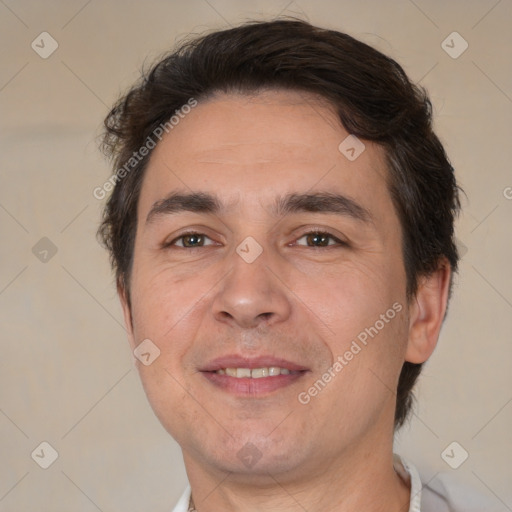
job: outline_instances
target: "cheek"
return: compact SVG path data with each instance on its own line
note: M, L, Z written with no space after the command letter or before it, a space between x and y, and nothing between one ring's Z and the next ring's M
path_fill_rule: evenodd
M188 314L200 305L207 286L203 283L200 287L193 277L186 278L177 277L173 269L164 267L155 269L141 264L133 282L133 290L132 299L135 326L146 331L146 335L152 335L158 338L163 338L176 326L186 320Z
M168 396L179 397L183 390L180 386L189 375L191 369L187 363L187 355L194 346L195 339L201 339L201 333L209 328L204 326L210 321L211 312L208 308L211 303L211 296L208 291L213 292L217 280L208 273L196 274L185 278L178 276L174 269L165 267L159 269L149 266L140 265L133 282L132 309L134 324L134 334L137 343L147 338L153 341L160 351L158 359L148 367L139 364L139 370L146 392L151 399L152 403L162 395L162 390L167 390Z
M404 359L407 320L404 307L399 313L391 305L377 314L368 311L368 317L372 319L367 322L360 317L348 319L350 326L342 322L338 322L338 330L332 338L331 348L333 361L332 367L323 369L323 375L313 375L303 389L307 393L318 394L312 401L312 405L325 411L329 422L338 426L341 435L345 428L350 435L350 430L364 431L366 427L376 421L379 415L394 406L399 373ZM318 384L319 380L330 380L325 387ZM350 422L347 422L347 415L350 415ZM381 313L387 321L381 319Z
M325 348L330 352L332 365L342 357L342 369L336 373L335 383L330 389L334 395L328 398L329 394L325 394L326 401L342 402L350 410L359 411L361 403L379 403L387 399L396 387L398 375L403 361L407 338L407 328L404 274L398 265L369 262L357 260L318 276L311 274L306 278L296 279L296 293L315 315ZM320 376L314 375L311 384Z
M379 262L355 258L340 265L319 269L311 267L289 276L289 282L293 283L293 291L309 309L313 311L319 320L329 327L331 335L355 336L360 330L370 326L396 302L402 303L405 297L405 281L403 273L398 265L394 265L389 262Z

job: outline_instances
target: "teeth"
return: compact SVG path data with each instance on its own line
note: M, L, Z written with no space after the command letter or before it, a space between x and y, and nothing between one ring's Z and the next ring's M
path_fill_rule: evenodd
M247 368L230 368L220 369L216 371L217 374L240 378L261 378L270 376L287 375L291 373L289 369L277 367L264 367L260 368L251 369Z
M247 368L237 368L236 371L236 377L238 378L251 377L251 370Z
M269 374L269 370L266 368L261 368L257 369L253 369L251 372L251 377L254 378L258 378L267 377Z

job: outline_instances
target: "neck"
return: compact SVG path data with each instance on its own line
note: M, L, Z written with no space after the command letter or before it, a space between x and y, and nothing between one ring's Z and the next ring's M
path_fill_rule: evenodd
M410 490L393 468L392 447L386 450L366 450L366 452L348 453L325 460L313 467L308 463L306 469L294 475L286 474L273 474L243 475L213 470L184 454L185 463L190 482L195 507L198 512L211 512L221 510L228 512L243 510L249 512L264 510L323 512L352 512L356 510L364 510L368 512L405 512L409 511Z

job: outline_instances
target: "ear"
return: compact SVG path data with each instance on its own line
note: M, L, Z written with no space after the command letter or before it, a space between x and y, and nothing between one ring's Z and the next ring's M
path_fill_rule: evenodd
M135 348L131 307L129 298L129 294L123 281L120 278L117 283L117 290L119 299L122 307L125 325L130 345L133 351Z
M447 306L451 276L451 268L447 260L443 260L435 272L421 279L415 298L411 302L409 309L409 336L405 360L412 363L423 363L430 357L436 346L441 328L445 315Z

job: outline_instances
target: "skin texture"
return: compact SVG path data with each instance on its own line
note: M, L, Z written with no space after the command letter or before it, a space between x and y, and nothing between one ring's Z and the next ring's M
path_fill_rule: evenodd
M149 163L139 199L137 229L130 288L131 310L127 305L125 289L119 289L132 349L148 338L160 349L160 355L149 367L136 362L148 399L162 424L181 446L195 504L199 512L225 510L387 511L408 510L409 489L394 472L392 464L393 419L398 378L403 361L424 362L434 350L445 311L450 270L444 262L430 277L422 279L416 299L407 303L400 225L386 184L387 172L382 149L369 141L356 161L350 161L337 148L348 135L329 106L310 94L288 91L267 91L252 95L220 94L199 104L157 145ZM288 360L308 369L298 380L271 393L237 396L212 384L200 370L215 358L233 354L249 357L269 355ZM335 193L350 198L369 214L366 221L338 213L302 211L283 215L273 209L276 199L292 194ZM395 303L403 307L306 405L297 400L350 348L352 341L366 328L374 325ZM181 193L202 192L217 196L224 209L214 214L188 211L147 217L154 204L176 191ZM245 261L235 250L250 235L263 251L251 264ZM310 230L331 235L327 247L304 235ZM245 448L257 453L260 459L248 465L239 454ZM200 239L178 238L191 229L205 235Z

